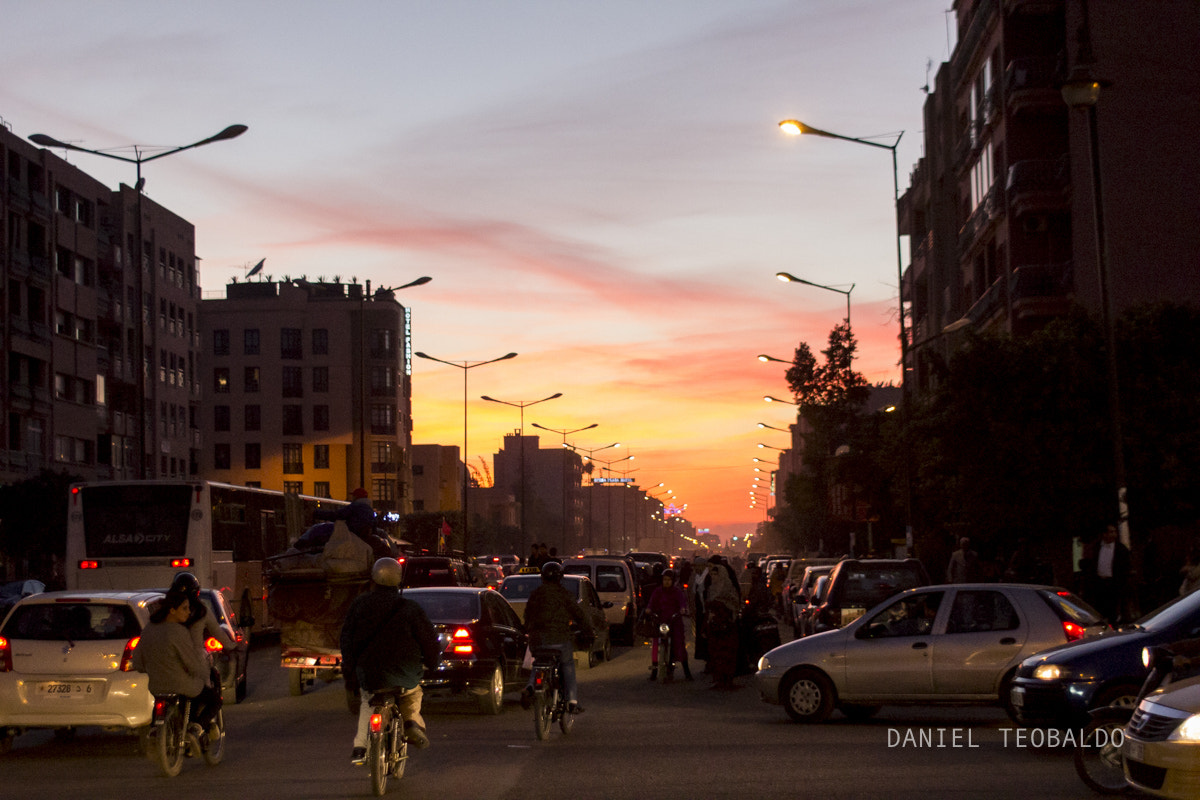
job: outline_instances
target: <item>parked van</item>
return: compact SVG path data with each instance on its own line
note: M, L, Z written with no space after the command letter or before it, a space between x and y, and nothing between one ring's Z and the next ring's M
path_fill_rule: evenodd
M638 613L636 598L637 587L628 560L618 556L581 556L562 560L563 572L569 575L582 575L589 578L603 603L613 639L632 644L634 624Z

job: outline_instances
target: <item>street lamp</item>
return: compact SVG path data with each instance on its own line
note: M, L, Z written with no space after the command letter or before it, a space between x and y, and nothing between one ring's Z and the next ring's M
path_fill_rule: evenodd
M468 374L470 369L484 365L514 358L519 354L511 352L501 357L479 361L449 361L434 357L422 352L416 352L415 355L420 358L434 361L462 369L463 373L463 449L462 458L463 464L462 497L463 529L463 543L464 555L471 555L469 532L469 497L468 488L469 482L468 451Z
M781 429L770 425L765 423L757 422L757 427L761 429L769 429L790 434L791 434L791 431L785 429Z
M847 310L846 320L848 328L850 325L851 297L851 292L855 288L855 284L851 284L849 290L844 290L833 287L820 284L796 277L786 272L778 272L775 277L784 282L794 282L842 294L846 296Z
M163 149L132 145L133 157L81 147L40 133L29 135L29 140L41 146L87 153L136 165L136 211L137 219L135 230L137 241L134 255L136 268L135 283L139 308L144 310L137 314L134 342L138 380L137 410L139 421L138 446L138 472L141 480L149 477L146 455L146 412L147 372L149 368L146 362L145 331L146 326L144 273L143 192L145 182L142 176L142 164L180 152L215 142L236 138L249 129L247 125L235 124L210 137L187 145ZM152 291L155 271L150 269ZM152 422L151 429L157 431L158 426ZM161 150L148 155L145 153L156 149ZM151 323L150 330L156 330ZM149 319L153 320L152 312Z
M568 529L567 470L568 462L564 452L562 466L562 554L567 553ZM566 437L571 434L597 427L599 423L595 423L576 429L556 429L544 426L534 422L531 426L550 432L562 435L564 449L567 448Z
M782 452L786 452L786 448L781 448L769 445L762 443L758 443L757 446L759 448L764 448L777 450Z
M613 551L611 508L612 504L612 495L606 492L606 507L607 511L606 515L607 529L607 548L610 555ZM604 465L605 470L611 478L612 466L613 464L635 459L635 455L632 454L618 459L608 460L592 459ZM622 502L622 515L624 518L624 502ZM612 486L606 485L606 490L611 490Z
M366 420L367 414L366 399L368 395L366 373L366 326L365 322L367 297L385 299L397 291L426 284L433 279L428 276L423 276L403 285L377 289L372 295L369 280L365 285L365 290L360 298L359 309L359 337L358 360L360 382L359 387L359 431L360 471L359 486L367 489L366 470L367 426Z
M799 404L792 401L785 400L775 397L768 395L763 397L764 401L769 402L774 402L781 403L789 405L798 406Z
M588 502L588 529L587 534L588 546L594 548L595 544L594 540L593 523L593 497L594 493L589 480L589 489L587 494ZM621 445L617 442L601 447L588 449L567 443L564 436L563 447L578 452L586 453L584 460L591 461L593 453L612 448L619 448Z
M1100 144L1098 131L1097 106L1102 88L1111 85L1110 81L1098 78L1092 72L1094 61L1091 41L1089 12L1087 0L1081 0L1081 20L1077 33L1076 63L1060 90L1065 103L1074 110L1086 110L1090 148L1093 222L1102 320L1105 336L1110 434L1112 440L1114 476L1117 492L1117 523L1120 541L1128 548L1131 544L1128 517L1126 477L1122 438L1120 399L1112 300L1109 282L1110 274L1102 189Z
M765 362L792 363L791 360L779 358L764 354L759 354L757 357L758 361Z
M483 400L519 408L520 414L519 444L520 448L520 492L521 514L521 527L522 545L528 544L525 540L526 528L526 499L525 494L526 490L525 471L525 448L523 439L524 421L524 408L561 397L562 393L560 392L538 400L528 401L505 401L486 396L480 396Z

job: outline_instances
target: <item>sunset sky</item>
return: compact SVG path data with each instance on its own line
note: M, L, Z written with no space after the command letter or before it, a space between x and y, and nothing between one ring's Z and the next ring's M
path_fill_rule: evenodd
M687 519L724 536L750 532L764 514L748 505L757 442L786 447L785 434L757 428L759 421L786 429L795 409L762 401L763 394L788 395L781 364L760 364L758 352L788 359L801 340L820 350L845 312L844 295L775 280L778 271L851 292L860 369L871 382L898 381L897 296L891 160L888 151L829 139L781 136L777 121L791 117L840 134L891 143L898 132L901 192L922 150L922 88L949 54L954 31L948 0L472 0L165 2L161 1L6 3L0 33L0 120L21 137L40 132L90 149L188 144L238 122L250 126L242 137L145 165L146 194L195 224L204 296L221 296L225 285L265 257L267 275L399 285L426 274L434 280L396 296L413 311L413 347L447 361L482 361L516 350L518 358L469 370L470 461L490 456L520 424L519 409L481 401L480 394L519 403L562 392L563 397L526 409L525 421L563 430L599 425L570 439L586 449L618 441L636 460L616 465L645 487L663 482L688 504ZM462 370L415 358L413 366L414 442L462 445ZM112 186L134 182L133 166L76 152L68 160ZM562 437L546 433L542 446L559 446Z

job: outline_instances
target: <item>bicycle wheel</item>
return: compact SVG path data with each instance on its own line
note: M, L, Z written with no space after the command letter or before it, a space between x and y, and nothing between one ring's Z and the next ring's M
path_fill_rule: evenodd
M1077 773L1084 783L1095 792L1103 794L1121 794L1128 790L1128 786L1124 773L1120 745L1123 740L1122 732L1128 715L1108 716L1095 719L1083 729L1079 744L1074 753L1074 762Z
M219 710L209 729L209 736L207 746L203 750L203 756L206 763L210 766L214 766L220 763L223 758L225 741L225 729L223 719L223 711ZM215 730L216 736L212 735Z
M403 775L405 770L407 757L407 743L403 728L403 723L398 714L393 720L391 728L391 776L396 779L400 779Z
M387 751L384 732L373 732L369 734L367 760L369 766L372 790L374 796L382 796L386 790L388 774Z
M184 734L184 720L181 705L173 704L164 711L164 719L158 728L155 751L157 764L166 777L176 777L181 769L185 753Z
M533 716L535 732L539 741L547 740L550 728L552 708L546 690L535 690L533 701Z
M574 717L569 711L568 706L565 700L565 696L560 695L558 699L558 706L560 711L559 720L559 726L563 734L569 734L573 726Z

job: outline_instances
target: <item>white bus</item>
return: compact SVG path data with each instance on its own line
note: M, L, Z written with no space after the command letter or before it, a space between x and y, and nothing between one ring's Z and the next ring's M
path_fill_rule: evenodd
M253 616L256 631L274 627L268 616L262 560L282 552L312 524L315 509L346 505L341 501L199 480L137 480L72 484L69 491L65 575L68 589L106 589L133 590L169 586L175 574L185 570L195 574L203 586L220 589L241 617Z

